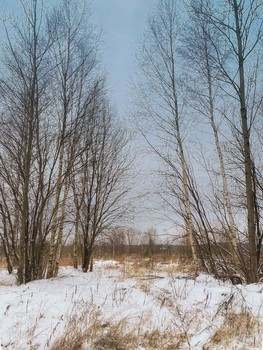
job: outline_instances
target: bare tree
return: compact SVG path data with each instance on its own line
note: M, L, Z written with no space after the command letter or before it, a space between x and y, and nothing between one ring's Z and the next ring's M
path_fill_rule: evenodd
M199 3L195 1L190 4L190 18L189 25L184 28L184 32L182 38L182 46L181 50L182 58L188 63L190 68L188 72L190 76L188 89L193 98L192 105L194 111L206 117L209 121L213 134L215 146L220 168L220 174L222 179L223 199L227 214L226 223L227 227L226 234L229 232L229 240L231 244L234 263L237 271L240 270L242 263L238 247L238 230L235 223L229 188L229 180L227 176L224 156L220 140L220 133L219 124L222 127L224 117L222 117L224 110L220 113L220 103L222 106L222 101L220 93L220 81L221 75L219 69L215 67L212 57L216 54L214 46L211 42L211 39L219 45L221 40L219 32L209 25L200 14L203 7L207 5L204 0L199 1Z
M255 64L255 55L261 43L263 32L262 14L263 6L261 1L253 0L223 0L215 4L210 1L205 1L204 6L195 9L207 24L213 27L220 33L224 40L224 45L218 45L210 35L209 39L216 53L211 58L221 74L221 79L226 83L225 90L228 95L232 95L239 104L240 110L240 118L241 128L239 132L242 136L244 157L243 163L244 165L248 230L249 252L249 266L247 274L248 281L252 283L258 281L256 243L255 214L253 183L253 166L250 141L251 141L251 126L254 120L253 111L248 109L252 107L249 102L248 95L246 75L251 67L251 63ZM226 49L229 59L225 61L226 53Z
M49 163L52 145L52 129L46 117L50 106L51 100L48 87L48 83L53 65L50 60L49 49L53 42L52 35L53 28L47 28L41 4L36 0L21 3L23 22L14 21L10 26L5 22L6 43L4 52L2 56L3 74L0 82L2 115L1 120L1 191L2 210L4 230L10 233L11 246L8 242L7 235L3 235L7 247L12 247L12 254L15 258L15 262L18 266L18 283L28 282L33 279L42 277L44 272L43 268L45 252L45 244L49 229L47 218L48 213L47 208L52 195L52 184L51 180L54 169ZM9 162L10 168L6 167ZM8 198L3 198L7 194Z
M160 158L171 173L175 170L180 172L180 177L183 199L183 217L192 254L195 263L198 263L198 254L195 243L190 198L187 175L187 165L184 126L186 117L184 106L184 100L179 93L180 78L179 73L180 66L177 52L180 27L178 21L178 15L175 1L169 0L160 1L156 12L150 19L148 25L148 30L141 49L138 56L138 61L142 78L140 84L136 87L138 101L141 111L141 115L148 116L150 130L154 135L158 137L159 144L153 141L142 131L148 143L154 151Z
M119 225L125 217L132 209L129 195L130 187L130 174L129 169L131 164L131 160L128 154L127 144L129 140L128 134L120 127L115 119L112 109L108 105L103 94L90 115L89 123L83 131L81 140L84 146L81 158L81 165L74 178L74 183L73 187L76 209L76 224L78 227L75 232L79 235L80 244L82 249L82 268L84 272L87 272L90 266L95 243L99 235L103 232Z
M49 260L47 275L50 278L57 274L62 244L63 232L65 217L65 208L70 186L70 179L75 162L78 162L78 157L81 151L78 147L78 142L84 123L88 122L85 117L90 104L92 103L101 86L97 71L98 61L97 56L98 44L98 35L96 30L93 26L89 25L89 19L84 1L80 4L84 7L80 10L76 11L75 4L67 0L63 0L60 6L53 14L50 18L50 22L56 22L56 33L54 33L55 43L52 48L52 56L56 64L56 68L54 72L55 78L57 119L59 128L57 140L58 154L58 168L56 184L56 191L50 243Z

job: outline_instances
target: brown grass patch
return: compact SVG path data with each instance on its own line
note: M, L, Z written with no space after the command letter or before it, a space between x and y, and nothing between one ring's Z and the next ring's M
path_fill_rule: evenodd
M70 255L65 255L67 256L62 256L60 260L60 266L65 267L69 266L73 266L73 257Z
M50 350L82 350L86 349L93 350L137 350L140 346L147 350L176 350L183 349L183 346L187 344L187 336L182 333L178 333L174 330L167 330L165 331L155 330L144 332L141 328L141 324L131 326L126 318L117 322L113 320L103 320L100 314L94 306L91 310L85 307L79 316L73 313L68 318L62 335L53 342L50 348L50 343L52 343L52 337L47 345ZM147 315L146 318L153 316Z
M135 350L138 348L138 339L135 332L131 331L127 333L126 327L127 329L127 324L124 319L116 324L109 325L108 329L104 333L99 335L97 340L93 344L92 350L128 350L126 349Z
M154 349L163 350L178 350L183 349L183 346L187 343L187 339L185 335L186 334L176 334L173 332L162 332L158 330L156 330L149 332L145 333L141 344L145 349L150 350L156 350Z
M6 268L7 266L6 260L4 256L4 255L1 254L0 257L0 268Z
M184 273L190 276L192 275L196 275L196 273L201 271L201 268L196 269L196 267L191 260L185 258L173 260L169 262L164 262L157 259L151 258L145 259L140 259L127 262L122 265L122 270L125 276L129 277L149 275L156 276L163 274L172 275L178 273Z
M226 316L224 322L211 338L208 343L204 346L203 350L211 350L216 348L220 345L229 350L232 345L234 341L238 340L240 343L244 344L244 349L254 348L258 344L255 344L255 337L253 340L253 334L261 336L260 335L262 331L262 326L259 320L247 311L243 311L239 313L229 312Z
M54 342L50 349L53 350L79 350L83 348L91 339L95 337L99 329L102 325L100 321L100 315L98 311L94 308L90 310L85 308L78 316L75 312L68 316L67 322L65 326L63 334ZM47 346L51 345L48 342Z

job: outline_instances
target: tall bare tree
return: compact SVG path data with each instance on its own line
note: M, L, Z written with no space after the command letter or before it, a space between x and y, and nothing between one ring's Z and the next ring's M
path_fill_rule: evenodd
M242 264L238 246L238 230L235 222L229 187L229 180L227 176L224 155L220 140L220 132L219 125L224 125L222 116L224 109L220 114L220 104L223 105L220 91L220 82L221 74L217 67L214 66L212 57L215 55L216 51L211 41L216 42L220 45L221 40L221 36L219 32L209 25L200 14L203 7L209 6L206 1L200 0L199 2L193 1L189 6L190 17L189 25L184 28L184 32L182 38L182 49L181 47L182 58L188 63L190 68L188 72L190 76L188 89L193 99L191 104L195 112L199 113L207 118L210 124L213 134L214 142L219 163L220 173L222 179L223 199L227 214L226 225L226 235L228 235L232 250L233 259L237 272Z
M46 209L52 194L51 174L53 169L49 167L50 151L52 144L51 129L45 115L49 109L51 100L48 88L48 82L52 68L52 64L49 55L49 49L53 42L51 33L54 28L47 28L40 1L34 0L28 2L20 1L23 22L14 21L11 25L5 23L6 42L4 52L2 56L2 64L4 68L0 84L2 117L1 122L1 162L2 214L6 223L8 218L8 224L5 228L11 233L12 248L18 268L18 282L23 283L43 276L43 261L45 249L45 242L48 231L48 224L44 223L47 213ZM3 196L8 193L8 198L6 201ZM11 166L7 169L7 161ZM8 201L12 206L7 205Z
M76 225L75 229L76 235L75 239L79 239L82 251L82 268L84 272L87 272L91 265L91 261L94 247L98 237L104 232L119 225L132 210L130 192L130 171L131 159L129 155L127 146L129 139L127 132L119 126L113 112L105 100L105 96L102 95L100 99L91 112L90 110L89 122L83 132L81 140L83 143L83 152L81 158L79 171L75 174L73 187L74 195L74 202L76 206Z
M180 177L183 199L181 203L183 207L185 226L194 261L198 263L198 254L195 242L190 198L187 175L187 165L184 126L185 120L184 100L179 92L180 90L180 77L179 73L180 65L180 60L177 53L180 28L178 20L178 13L175 1L169 0L161 0L158 4L156 13L149 19L148 26L148 30L141 49L138 55L138 61L140 69L141 83L136 87L139 104L141 111L141 115L148 117L150 127L152 132L158 137L159 145L153 144L155 143L144 134L145 137L152 148L168 168L171 173L180 169Z
M72 170L76 161L81 151L78 147L78 142L84 123L88 122L85 117L89 106L93 101L101 86L101 79L97 73L98 59L97 60L98 40L97 30L88 23L90 19L84 2L79 3L83 8L76 12L75 3L66 0L62 0L60 7L53 14L49 21L57 23L56 28L56 33L54 33L55 42L52 48L52 56L56 64L55 75L56 101L57 118L59 131L57 140L58 148L58 168L56 184L56 191L51 236L48 271L46 276L51 277L57 274L63 235L63 230L65 218L65 207L69 190L69 178L72 174Z
M248 87L246 76L256 60L255 56L261 44L263 33L263 24L262 19L263 5L261 1L255 0L224 0L220 1L216 4L207 0L202 8L196 9L196 13L200 15L206 23L215 28L221 35L224 41L224 45L218 45L211 36L209 39L215 51L211 58L221 73L221 79L226 83L225 91L232 96L238 101L240 110L240 121L241 125L240 132L243 143L242 147L244 156L243 164L244 164L247 217L248 225L249 259L249 265L247 275L248 282L258 282L256 240L255 217L254 195L253 184L253 162L251 148L251 127L254 117L248 97ZM226 52L229 58L225 60Z

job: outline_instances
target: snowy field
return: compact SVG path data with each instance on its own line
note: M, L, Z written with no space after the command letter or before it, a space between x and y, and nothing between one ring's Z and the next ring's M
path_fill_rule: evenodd
M120 264L114 261L94 261L94 272L85 274L70 267L61 269L58 278L33 282L17 287L15 278L4 270L0 271L0 311L1 349L24 350L43 349L62 350L75 350L80 349L103 350L158 349L162 350L185 349L207 350L212 349L263 349L261 339L263 316L263 285L234 286L227 282L218 281L204 274L195 277L185 273L173 272L172 265L156 264L147 268L135 268L132 263Z

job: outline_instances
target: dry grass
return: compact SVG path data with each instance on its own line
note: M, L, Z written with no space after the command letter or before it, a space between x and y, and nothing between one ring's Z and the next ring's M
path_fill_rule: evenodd
M54 342L50 349L53 350L79 350L83 348L92 338L94 338L99 330L99 328L103 326L100 320L100 314L96 309L91 307L91 309L83 309L83 311L78 314L74 311L68 316L64 330L63 334ZM49 344L46 345L49 346Z
M244 345L244 349L254 348L256 346L261 346L258 344L256 344L256 337L260 338L260 334L262 333L262 326L259 320L247 311L243 311L239 313L229 312L226 316L224 322L211 338L208 343L204 346L203 350L210 350L218 348L219 345L220 348L231 349L235 346L234 342L237 340ZM253 334L255 335L253 340Z
M94 342L92 346L92 350L106 350L104 349L113 350L128 350L126 349L135 350L138 348L138 339L134 331L127 331L127 323L125 319L115 324L109 324L109 325L103 334L99 334L97 338Z
M151 273L153 273L157 270L156 267L156 263L154 260L150 259L144 259L142 260L134 261L129 263L127 267L126 265L125 272L126 270L127 274L135 276L139 276Z
M151 291L151 286L149 282L150 281L140 281L140 280L136 282L136 288L140 289L142 291L147 295L149 295Z
M177 334L173 332L162 332L158 330L153 330L155 331L148 332L144 334L141 344L145 349L150 350L180 350L184 349L183 345L186 345L187 340L184 334Z
M106 333L97 340L94 343L91 349L94 350L136 350L140 347L142 347L146 350L177 350L182 349L182 345L185 344L186 339L185 339L184 335L177 335L172 332L162 332L158 330L153 331L140 334L135 329L127 333L127 329L125 332L125 322L121 322L110 327Z
M60 260L60 266L66 267L69 266L73 266L73 257L69 254L65 255L63 255Z
M95 350L136 350L140 347L142 347L146 350L178 350L183 349L183 347L186 343L186 338L184 334L176 334L173 332L161 332L157 330L138 335L136 330L129 331L125 330L125 320L112 325L106 325L103 331L103 325L96 325L96 328L88 327L85 332L79 334L72 330L58 339L54 345L49 349L54 350L82 350L86 349Z
M194 276L201 271L201 267L197 270L195 265L193 264L192 260L181 258L174 259L169 262L164 262L154 258L146 258L144 259L134 259L120 264L122 269L123 275L126 277L141 277L145 276L152 277L159 277L165 275L170 276L179 273L187 274L188 277Z
M46 344L50 350L82 350L86 349L93 350L137 350L140 346L147 350L176 350L183 349L187 341L185 334L181 333L177 333L174 329L164 331L154 330L146 332L142 330L142 324L140 323L135 326L131 326L128 319L123 319L117 322L113 320L103 320L100 314L95 307L91 310L84 308L78 317L74 312L68 317L63 334L54 341L52 345ZM152 315L146 315L146 317L152 317ZM140 321L144 323L145 319Z
M134 332L126 332L127 324L125 319L117 323L102 320L100 314L94 309L90 314L89 310L86 310L79 316L74 315L68 319L64 332L55 342L50 349L53 350L79 350L83 349L98 350L124 350L128 349L133 350L137 349L138 345L138 340Z
M0 258L0 268L6 268L6 264L7 266L6 261L6 260L4 256L1 255Z

